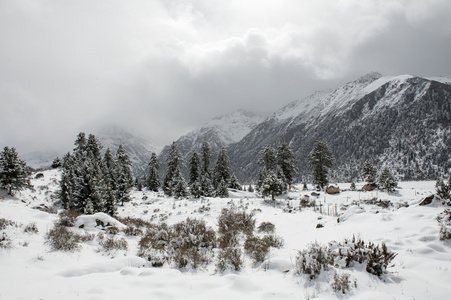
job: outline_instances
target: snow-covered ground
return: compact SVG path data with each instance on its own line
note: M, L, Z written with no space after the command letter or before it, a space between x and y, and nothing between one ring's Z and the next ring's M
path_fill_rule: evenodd
M44 172L44 178L32 180L35 191L24 191L15 197L4 196L0 203L0 218L15 222L2 230L11 240L11 249L0 249L0 299L226 299L448 299L451 292L451 242L439 240L439 224L435 217L445 208L436 202L426 206L417 205L423 198L434 193L434 182L402 182L396 193L344 191L336 195L325 195L321 193L316 202L321 205L321 212L308 208L298 210L299 199L305 195L310 195L312 191L294 191L277 200L278 205L269 203L249 192L231 192L229 199L200 199L177 200L162 197L147 191L133 191L131 202L117 209L119 216L138 217L156 223L162 221L172 224L182 221L188 217L202 219L214 229L218 229L217 218L222 208L232 205L245 207L248 212L254 211L257 225L264 221L275 223L276 234L284 239L284 246L279 249L272 249L266 262L254 265L250 258L246 257L244 268L238 272L218 273L214 263L197 270L185 270L166 265L160 268L151 267L146 260L137 256L139 236L126 236L122 231L116 236L126 238L129 249L110 252L102 251L97 238L81 244L82 248L74 252L52 251L46 240L46 233L53 228L53 222L58 219L57 215L40 210L35 207L52 206L57 188L58 171L53 170ZM305 275L296 275L292 268L298 251L305 249L311 242L326 243L333 240L340 241L356 235L366 242L386 243L388 249L398 253L388 273L380 278L366 272L363 264L352 268L323 271L317 279L309 280ZM349 274L352 283L351 290L344 295L334 292L330 284L335 272ZM82 229L75 227L70 229L83 233L97 234L103 229L90 222L96 217L83 216L77 221L86 225ZM391 200L392 206L385 208L372 204L364 204L365 199ZM24 232L26 226L33 223L37 224L38 234ZM348 189L350 184L340 184L342 189ZM100 214L97 218L106 220L108 216ZM323 228L315 228L321 223Z

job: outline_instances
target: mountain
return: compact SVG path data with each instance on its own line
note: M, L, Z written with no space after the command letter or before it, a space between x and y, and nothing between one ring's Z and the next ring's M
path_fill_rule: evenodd
M54 159L59 156L57 152L53 151L34 151L36 152L32 152L21 155L21 159L25 161L27 165L35 169L46 169L50 168Z
M239 110L229 114L218 116L214 118L200 128L194 130L179 138L176 142L184 157L186 165L187 165L189 158L193 151L199 148L203 142L208 142L212 148L213 156L218 153L222 146L226 146L239 141L245 136L254 128L265 119L266 115L254 113L242 110ZM170 145L166 145L159 155L160 167L160 173L164 175L166 168L166 160L170 149Z
M253 129L240 141L229 146L229 154L233 169L241 182L252 182L256 177L258 153L265 145L270 144L276 147L283 142L288 143L295 153L299 163L298 181L307 181L311 173L307 158L315 140L326 140L335 155L335 165L331 170L331 180L344 181L358 180L362 162L370 158L375 160L379 168L386 165L392 168L400 178L405 180L420 179L435 179L437 175L450 170L451 164L449 157L451 146L451 87L448 77L432 78L428 79L409 75L386 77L374 72L346 84L334 90L315 93L308 97L291 103L273 114Z
M150 160L152 152L157 152L159 149L150 141L142 137L137 136L121 128L112 126L102 128L96 135L96 136L100 141L103 146L103 152L108 148L115 154L119 146L122 145L129 156L132 164L132 171L134 176L142 176L144 173Z

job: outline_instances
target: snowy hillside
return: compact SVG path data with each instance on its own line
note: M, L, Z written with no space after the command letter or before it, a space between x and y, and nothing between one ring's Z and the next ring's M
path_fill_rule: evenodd
M146 191L132 191L132 201L118 208L118 219L100 213L90 216L82 215L76 218L73 227L63 227L71 222L66 221L61 226L78 237L74 242L76 247L72 251L53 250L48 235L62 219L55 212L62 212L54 196L58 186L59 170L44 171L44 177L32 180L34 191L25 190L15 197L3 196L0 202L0 265L1 299L140 299L366 299L448 299L451 291L451 241L439 239L440 224L436 217L444 211L441 201L435 200L430 205L420 206L420 201L434 192L434 182L401 182L401 188L394 193L376 192L343 191L339 194L312 196L312 191L292 191L275 202L267 202L251 193L239 191L231 192L231 198L221 199L210 198L177 200ZM148 260L137 255L145 232L164 222L170 226L190 218L202 220L213 230L218 231L218 218L223 208L243 209L254 218L256 227L267 221L276 226L273 234L284 242L280 248L271 247L263 262L254 263L249 253L242 252L243 264L240 271L227 270L223 273L216 270L221 250L214 247L209 262L196 269L177 267L169 261L159 267L153 267ZM397 253L385 275L379 277L366 271L368 261L351 263L351 267L346 267L346 256L324 269L314 278L299 272L299 251L309 249L313 243L334 250L327 255L340 255L334 247L347 240L347 254L357 245L351 242L353 238L377 245L386 244L388 250ZM349 290L344 294L333 289L335 272L342 278L348 277ZM310 196L309 203L314 203L315 207L301 206L300 199L305 199L305 194ZM241 234L236 248L242 249L247 236ZM269 235L254 229L254 238ZM342 189L347 189L350 184L340 184Z
M152 152L157 152L160 150L150 141L142 137L137 136L123 129L112 126L110 127L105 127L96 134L96 136L100 141L103 146L104 152L108 147L115 154L120 144L123 146L129 156L132 163L132 171L135 176L141 176L147 168Z
M329 144L336 159L335 166L332 170L333 179L350 181L359 179L360 165L368 158L375 160L379 167L386 165L391 167L402 179L434 179L451 169L451 161L449 157L451 126L451 85L437 81L409 75L383 77L378 73L371 73L332 91L318 92L306 98L292 103L279 110L257 126L239 142L230 146L230 159L236 175L241 182L253 182L257 173L258 152L269 143L275 147L286 141L294 151L299 163L299 180L307 180L310 172L307 156L316 140L324 140Z

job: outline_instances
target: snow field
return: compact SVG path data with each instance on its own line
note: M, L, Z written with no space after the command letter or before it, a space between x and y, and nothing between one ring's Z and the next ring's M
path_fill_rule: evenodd
M13 198L7 197L0 201L0 217L15 222L16 226L7 226L3 231L11 239L12 247L8 249L0 249L0 299L128 299L241 299L447 299L451 289L451 242L438 240L439 226L436 217L445 208L436 202L427 206L417 206L421 200L434 192L434 182L400 182L401 188L394 193L344 191L336 195L320 195L316 202L323 204L323 214L309 208L297 209L300 198L313 192L293 191L284 196L295 200L277 199L278 205L256 197L253 193L239 191L230 193L230 199L196 199L178 200L158 197L156 193L133 191L131 202L122 207L118 207L118 215L122 217L137 217L157 223L163 221L170 225L183 221L188 217L202 219L217 231L217 218L223 208L231 205L246 208L247 212L254 211L257 226L263 221L275 223L275 233L284 239L284 246L279 249L271 249L268 259L264 262L256 265L247 256L242 271L218 273L213 263L200 270L183 269L179 270L167 265L155 269L144 259L136 256L140 236L125 236L121 231L116 238L126 238L129 249L106 252L101 249L97 239L83 243L81 250L72 252L52 251L46 241L45 236L59 216L33 208L42 204L50 208L55 200L52 195L57 189L58 170L46 171L43 179L36 179L32 181L36 191L25 191ZM380 278L366 272L364 264L347 269L331 269L321 272L317 279L309 280L307 276L294 274L292 268L298 252L313 242L327 245L328 241L350 239L354 235L367 242L386 243L388 249L399 253L394 260L395 266L389 269L389 273ZM94 220L98 219L122 229L124 225L104 214L97 214L92 216L80 216L72 230L82 234L97 234L103 230ZM350 274L351 290L345 295L334 292L330 285L334 272ZM388 208L362 203L373 198L390 201L394 204ZM24 227L35 222L38 234L24 232ZM342 190L350 188L348 183L339 184ZM408 207L395 208L400 203L407 203ZM287 201L291 206L292 213L288 212ZM317 224L322 224L323 228L316 228ZM335 206L339 215L335 217ZM84 228L78 228L79 224L84 224Z

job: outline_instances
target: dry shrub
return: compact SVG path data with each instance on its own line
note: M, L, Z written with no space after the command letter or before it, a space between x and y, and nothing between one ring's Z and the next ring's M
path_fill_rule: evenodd
M218 256L218 261L216 265L217 268L219 272L223 272L226 270L240 271L243 265L242 252L242 250L238 248L229 247L227 248L221 249Z
M273 223L269 222L262 222L257 228L259 233L263 232L268 233L273 233L275 230L275 225Z
M252 235L255 227L255 219L253 215L247 213L243 210L239 210L234 207L229 208L223 208L219 217L218 216L218 221L219 233L222 234L231 231L241 232L248 235Z
M269 252L269 245L263 238L255 237L248 237L245 242L244 247L245 253L249 255L254 261L255 263L262 262L265 260Z
M81 215L79 212L72 210L63 210L63 211L59 213L59 220L55 223L58 223L56 225L60 226L71 227L75 226L75 224L77 217Z
M24 229L25 234L26 233L37 234L39 231L36 225L36 223L32 223L28 224Z
M99 244L103 249L104 251L119 250L127 250L128 248L128 244L126 240L124 238L116 239L113 237L107 237L109 238L102 239L99 243Z
M332 281L331 285L334 291L339 292L341 291L344 294L348 291L350 290L350 285L351 283L349 279L350 275L346 273L344 273L340 275L336 273L334 275L333 283Z
M50 244L51 250L73 251L78 250L82 247L78 244L80 239L78 235L69 230L63 226L56 226L47 233L47 239L48 239L47 243Z

